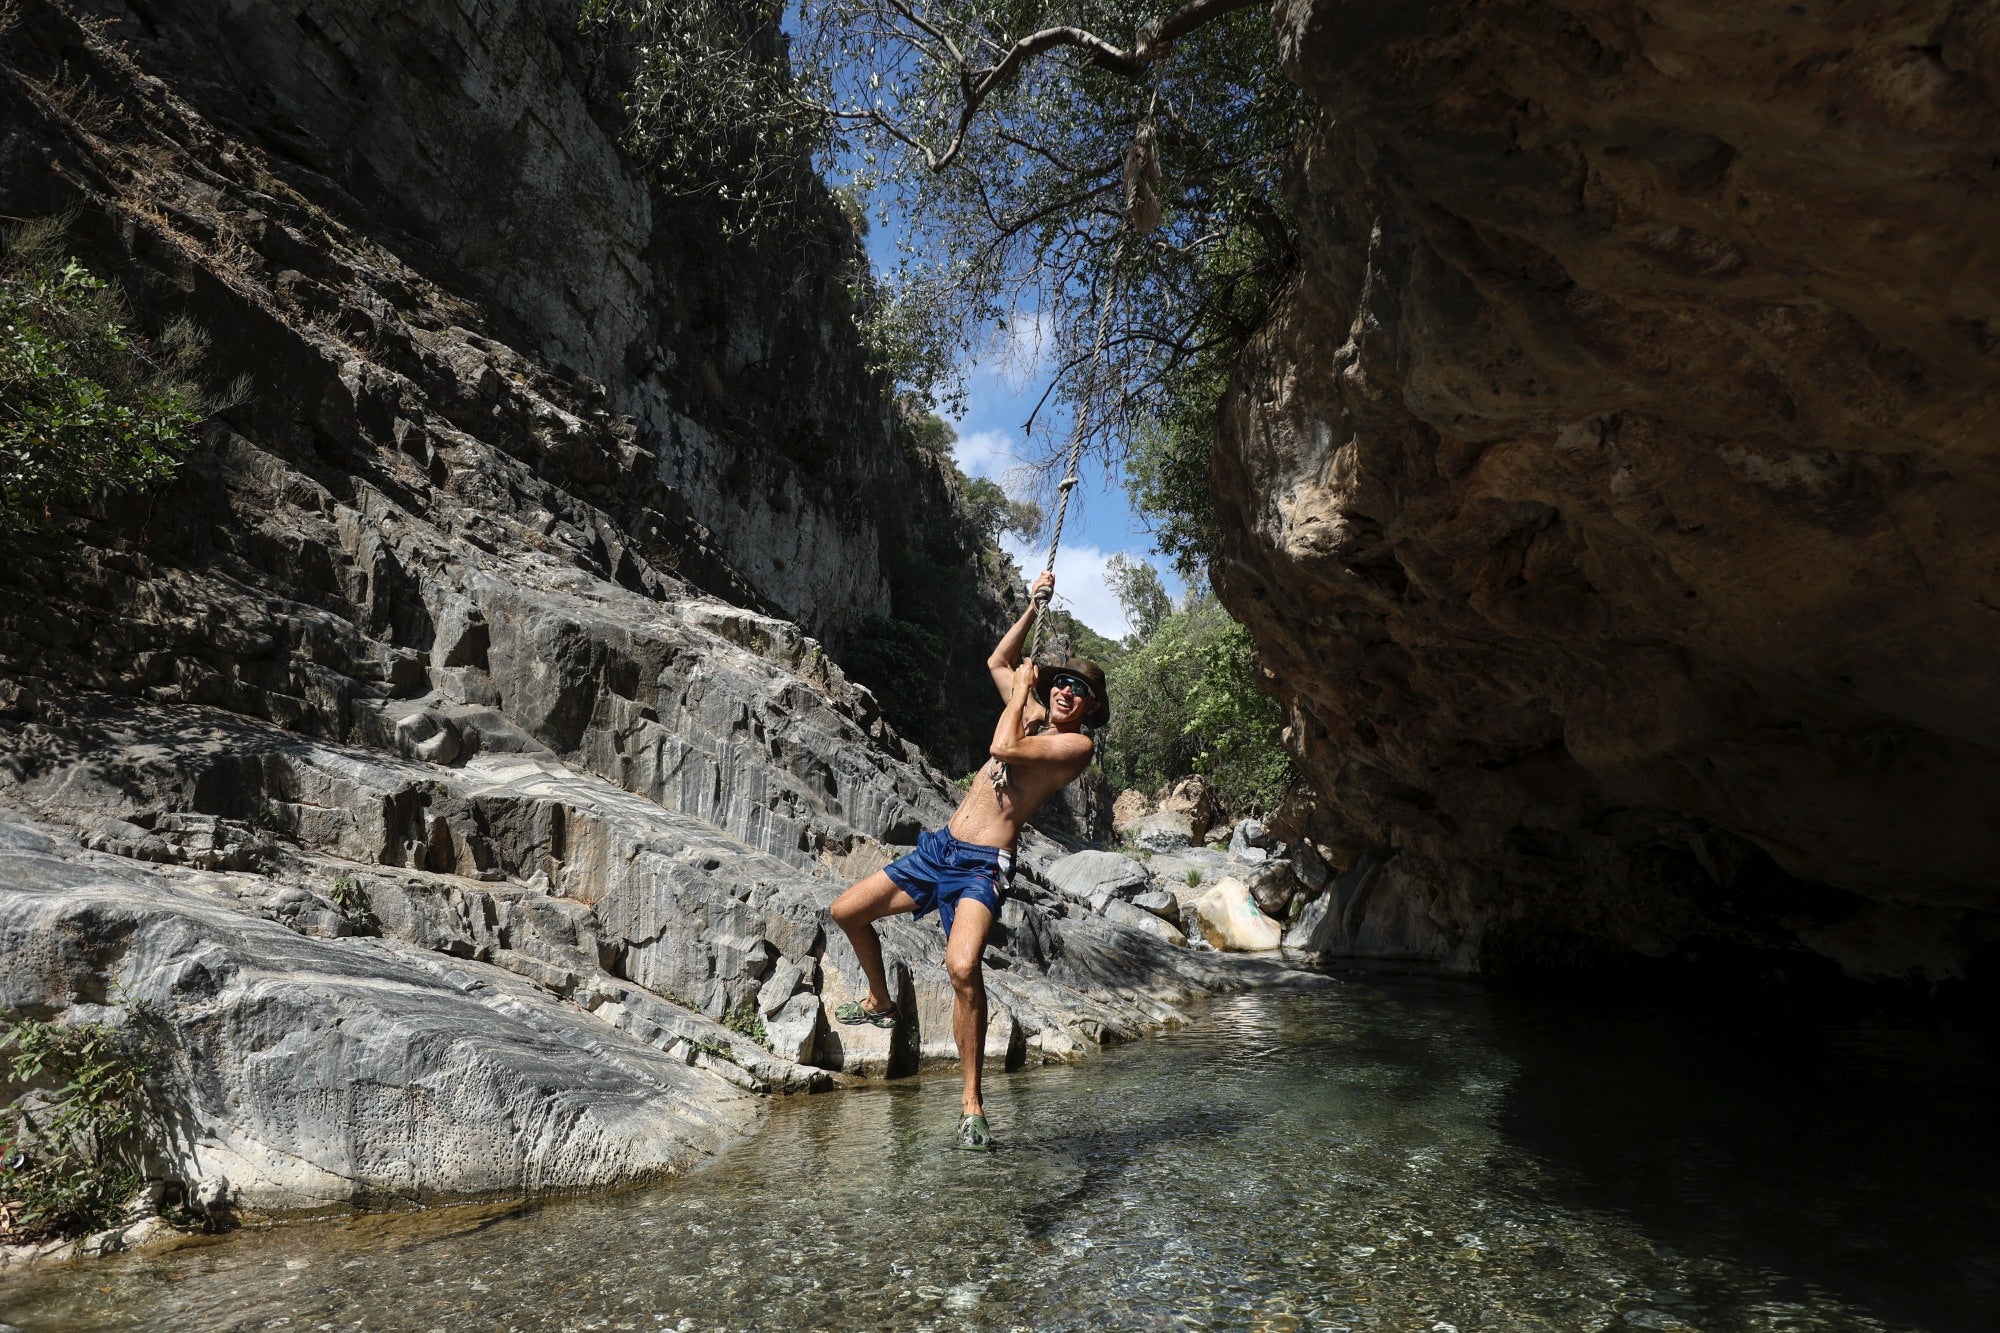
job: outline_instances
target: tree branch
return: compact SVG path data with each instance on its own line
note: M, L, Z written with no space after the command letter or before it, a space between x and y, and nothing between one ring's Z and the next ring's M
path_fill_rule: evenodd
M1068 47L1079 50L1093 65L1133 82L1166 55L1174 39L1242 9L1268 4L1270 0L1189 0L1152 30L1142 30L1130 51L1123 49L1086 30L1068 25L1049 28L1018 39L995 64L974 78L963 58L956 59L963 96L958 125L952 140L941 155L925 154L932 170L941 170L956 159L979 108L995 89L1015 75L1024 63L1057 48ZM940 41L946 38L894 0L897 9Z

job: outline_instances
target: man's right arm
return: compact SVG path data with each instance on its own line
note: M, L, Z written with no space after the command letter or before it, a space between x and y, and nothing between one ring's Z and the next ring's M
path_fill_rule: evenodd
M1035 602L1031 593L1029 604L1019 619L1001 638L987 662L989 672L1004 703L1012 702L1014 674L1021 661L1023 647L1036 614ZM1053 574L1045 572L1036 581L1035 587L1039 589L1045 585L1052 591L1054 584Z

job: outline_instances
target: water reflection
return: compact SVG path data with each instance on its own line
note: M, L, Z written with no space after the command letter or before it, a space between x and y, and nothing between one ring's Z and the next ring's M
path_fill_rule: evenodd
M1641 1009L1566 1008L1449 985L1406 981L1219 1001L1196 1028L1110 1053L1086 1066L995 1078L990 1112L1006 1150L984 1158L948 1152L958 1090L951 1076L780 1104L766 1130L710 1170L665 1189L549 1205L287 1229L159 1258L124 1260L18 1282L0 1293L0 1317L26 1328L1241 1329L1965 1329L1990 1327L1996 1206L1994 1081L1987 1053L1940 1034L1876 1024L1763 1028Z

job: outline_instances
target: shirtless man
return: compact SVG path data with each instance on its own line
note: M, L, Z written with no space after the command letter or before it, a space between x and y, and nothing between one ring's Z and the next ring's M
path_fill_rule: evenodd
M840 1006L835 1016L839 1022L893 1028L899 1017L888 991L880 944L872 922L889 915L938 911L947 938L946 965L954 989L953 1026L964 1078L958 1146L982 1152L991 1146L981 1099L981 1068L988 1016L982 966L983 951L1011 871L1017 833L1039 806L1083 772L1093 757L1093 741L1079 730L1086 721L1102 721L1109 710L1102 670L1079 658L1051 671L1046 709L1035 697L1039 674L1033 661L1022 662L1022 648L1037 610L1031 597L1030 606L999 642L986 665L1006 705L994 732L988 765L980 770L946 829L924 832L915 851L851 886L834 901L830 912L851 943L870 984L866 1000ZM997 790L989 775L994 764L1006 765L1007 784ZM1053 575L1044 572L1035 588L1053 590Z

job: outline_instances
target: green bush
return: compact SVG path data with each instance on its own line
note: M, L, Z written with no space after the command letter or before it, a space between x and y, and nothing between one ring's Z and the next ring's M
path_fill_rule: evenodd
M753 1003L745 1003L725 1016L722 1024L726 1029L769 1049L769 1041L766 1024Z
M129 1024L83 1023L63 1026L22 1019L0 1028L0 1052L9 1084L24 1087L0 1116L0 1239L23 1241L89 1233L116 1224L144 1179L142 1168L147 1139L159 1123L148 1079L158 1052L145 1010L136 1008Z
M331 883L331 896L334 903L360 930L379 930L380 922L373 909L371 901L358 879L352 875L338 875Z
M0 532L36 528L52 507L85 503L102 492L140 489L170 477L190 444L191 428L222 404L207 395L192 374L205 343L191 322L176 320L154 341L135 336L118 289L60 252L61 219L22 226L0 240Z
M1188 773L1206 775L1223 804L1232 811L1265 810L1276 804L1292 781L1291 763L1280 742L1282 715L1276 702L1258 688L1254 647L1247 630L1229 617L1211 595L1167 617L1151 637L1133 647L1107 669L1114 714L1103 767L1114 788L1133 787L1149 793Z

